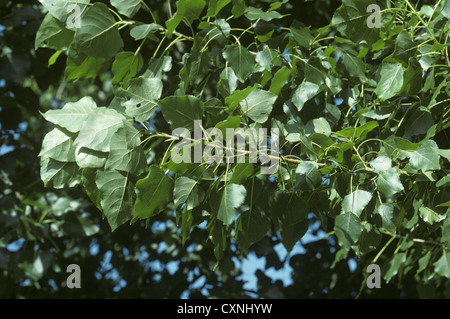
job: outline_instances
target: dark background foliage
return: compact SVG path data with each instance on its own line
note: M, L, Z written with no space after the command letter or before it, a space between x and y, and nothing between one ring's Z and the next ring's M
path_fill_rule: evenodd
M38 1L8 0L0 2L0 117L1 133L0 166L0 298L177 298L181 297L200 298L208 296L234 298L257 297L280 298L348 298L355 297L363 280L364 269L359 266L351 272L347 262L356 256L350 254L330 269L339 247L334 237L305 244L305 253L293 255L281 261L274 247L281 242L278 237L266 238L251 247L250 251L266 259L265 268L281 269L287 262L292 268L292 284L285 288L280 280L274 281L263 271L256 271L258 282L256 292L243 289L242 271L231 260L244 258L237 249L229 249L217 269L213 248L205 229L195 228L186 244L182 245L174 217L167 208L167 214L156 215L147 226L145 221L134 224L132 228L120 227L113 232L81 188L58 190L45 188L40 178L40 165L38 156L44 136L51 128L40 113L87 95L93 96L99 105L107 105L112 98L111 87L105 84L111 73L76 82L63 80L67 57L61 56L53 66L46 67L54 51L49 49L34 50L36 33L45 14ZM314 28L322 27L329 23L340 2L331 0L307 1L291 1L278 11L289 15L279 22L290 26L294 19ZM418 297L422 294L442 296L442 291L436 293L431 286L424 284L421 289L417 289L413 273L407 273L401 279L395 278L380 290L364 290L361 297ZM82 289L69 289L65 287L67 264L79 264L82 270ZM163 1L150 1L158 20L168 16ZM440 148L450 148L448 136L443 131L435 139ZM176 89L175 84L170 85L171 78L179 72L176 65L168 75L168 95ZM248 1L249 5L267 8L271 1ZM155 48L154 44L143 47L142 56L151 56ZM124 50L136 50L136 41L124 43ZM149 19L145 12L138 12L135 20ZM155 119L162 128L165 122L160 114ZM179 32L189 34L189 28L180 25ZM310 225L317 224L318 218L310 217ZM189 52L190 48L187 44L180 52ZM165 152L162 147L155 152ZM243 37L242 44L249 40Z

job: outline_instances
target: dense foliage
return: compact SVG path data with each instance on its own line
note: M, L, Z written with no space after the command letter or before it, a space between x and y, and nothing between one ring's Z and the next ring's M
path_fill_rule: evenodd
M39 0L47 12L33 38L36 51L13 52L17 39L0 38L10 50L1 52L11 69L6 77L11 94L2 96L2 112L17 112L16 98L21 105L40 105L41 115L31 114L27 124L39 134L46 127L41 148L19 140L13 153L24 152L23 159L9 153L10 167L2 176L2 247L17 237L25 237L31 248L13 256L0 247L0 278L13 287L27 276L38 290L43 278L63 282L65 265L78 262L82 269L96 268L102 256L89 254L94 235L104 252L112 248L120 276L129 276L123 296L179 297L183 291L191 289L188 277L204 277L209 296L244 297L245 293L232 260L245 258L249 250L266 257L266 268L283 266L273 248L280 241L289 252L318 220L327 237L305 246L306 253L290 257L294 284L284 289L278 281L272 287L263 273L258 273L258 297L352 297L356 296L409 297L450 297L450 174L450 108L448 39L450 31L450 1L423 2L399 1L343 0L339 8L331 8L331 0L307 3L231 0L128 1L122 0L101 1ZM250 128L279 129L279 141L279 167L273 175L261 174L261 163L200 162L176 163L172 150L176 143L175 128L185 128L192 134L195 120L201 120L203 129ZM40 175L44 185L58 190L48 193L33 183L22 182L18 190L13 182L18 164L33 160L25 148L39 149ZM174 276L166 269L159 278L140 261L144 251L155 260L180 262ZM366 266L375 263L382 267L383 289L371 290L365 287ZM28 13L38 21L40 6L16 6L11 3L2 6L25 15L24 19L8 20L10 28L19 28ZM381 7L381 28L368 28L368 6L375 3ZM210 143L205 137L187 142L184 152ZM20 101L14 85L32 93L33 101ZM82 14L79 26L68 6L75 3ZM358 268L350 274L346 261L356 257ZM148 225L168 221L162 233ZM82 188L92 204L76 199ZM15 279L11 274L16 263L20 270ZM98 291L99 279L89 283ZM161 240L169 247L162 253ZM160 285L171 287L167 294ZM47 289L42 295L57 294ZM52 126L44 127L43 118Z

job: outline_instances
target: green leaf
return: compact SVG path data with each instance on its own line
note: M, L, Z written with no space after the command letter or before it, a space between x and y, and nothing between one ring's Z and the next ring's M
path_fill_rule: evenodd
M408 62L409 58L415 56L417 47L416 45L411 38L410 34L406 31L403 31L397 36L396 40L394 54L393 52L392 57L398 61L403 62L408 65Z
M395 146L401 150L410 151L414 151L418 149L420 145L420 144L410 142L409 140L400 137L396 137L394 138Z
M123 45L122 39L118 30L118 26L114 18L110 12L107 6L102 3L96 3L87 9L82 18L81 28L76 29L75 40L80 51L80 52L92 57L101 58L107 58L115 55Z
M252 7L251 6L246 8L245 13L245 17L250 20L255 20L260 19L268 22L274 19L280 19L284 16L279 13L275 11L268 11L266 12L258 8Z
M111 4L112 5L117 9L119 13L124 15L128 17L128 18L132 18L139 10L141 5L140 0L110 0Z
M321 60L317 57L313 56L307 62L305 66L305 74L304 81L313 83L317 85L321 85L324 84L328 77L328 75L323 68Z
M226 130L227 128L231 128L236 129L240 127L241 117L242 116L238 115L236 116L229 116L226 120L218 122L215 126L217 128L222 132L222 136L225 137L226 137Z
M236 241L239 246L241 250L246 250L253 244L261 240L267 233L270 229L270 222L265 216L260 213L256 211L248 211L241 214L238 218L236 222Z
M308 162L304 161L304 162L299 163L296 169L295 187L305 188L304 187L311 189L315 189L322 181L322 177L318 169L317 163L313 162Z
M73 133L78 133L84 123L92 112L97 109L95 101L90 97L85 97L74 103L67 103L62 109L54 110L50 110L46 112L43 116L46 120L64 128Z
M174 188L173 193L174 202L176 209L183 204L186 204L186 209L191 210L201 204L205 196L205 194L201 187L199 186L197 181L184 176L181 176L176 179Z
M419 214L422 219L428 224L431 225L438 222L442 221L445 217L445 216L439 214L430 208L423 206L422 205L419 209Z
M391 257L387 263L387 267L389 267L385 273L384 278L388 284L393 277L395 277L398 273L400 268L405 264L406 260L406 254L404 253L397 253Z
M221 73L220 75L220 79L218 88L218 92L226 99L228 98L229 99L232 94L236 89L238 85L238 79L235 74L233 70L229 67L225 67Z
M436 206L437 207L450 207L450 201L449 201L442 203Z
M119 129L111 138L110 151L108 158L105 164L105 170L117 170L131 173L138 176L146 170L147 164L145 154L141 145L140 134L138 130L129 122L123 121L124 127Z
M280 223L283 228L289 225L294 225L306 219L310 210L310 205L303 199L295 194L285 190L277 190L273 196L271 196L269 203L271 218L277 226Z
M378 95L378 97L382 102L396 95L402 89L403 85L403 78L404 70L401 63L384 63L381 65L381 69L380 73L381 77L376 88L374 92Z
M82 169L82 173L81 182L87 194L91 200L100 211L102 211L101 202L100 192L95 181L96 181L96 176L98 171L99 170L90 168Z
M232 1L230 0L210 0L208 4L208 8L207 15L209 17L216 17L217 15L220 11L222 9L226 6Z
M380 173L386 171L392 167L392 162L390 158L386 156L378 156L378 157L370 162L370 164L373 169L375 173Z
M223 189L218 196L218 200L214 203L217 214L217 218L224 223L225 226L232 224L235 216L237 212L236 209L240 207L244 202L247 192L244 186L235 184L227 184Z
M81 168L103 168L109 155L105 152L96 151L85 147L78 146L75 151L76 161L77 165Z
M386 119L390 117L392 113L388 110L382 109L380 110L373 110L365 111L362 115L365 117L377 120L382 120Z
M442 5L443 6L442 10L442 14L448 19L450 19L450 0L445 0Z
M244 182L253 174L254 170L253 164L251 163L237 163L234 167L231 178L229 179L229 183L240 184Z
M194 129L194 120L202 120L203 106L203 102L199 99L193 96L187 95L189 96L171 96L167 97L159 102L163 116L172 126L172 129L181 128L185 128L191 131Z
M400 176L398 172L395 168L390 168L385 171L379 174L377 181L377 189L386 196L390 196L404 190L403 186L400 180Z
M406 122L405 125L406 129L403 137L406 138L417 135L426 134L430 128L435 124L433 118L432 114L426 108L415 111L411 116Z
M311 120L306 124L305 128L305 132L307 136L317 133L329 136L331 132L331 128L329 123L325 118L321 117L320 118L316 118Z
M282 236L281 242L288 252L290 252L298 241L299 240L305 235L308 229L309 223L306 219L296 224L289 224L283 225L283 227L280 232L281 238Z
M264 45L262 50L257 52L255 60L259 65L263 66L263 70L271 71L272 63L272 62L277 55L277 53L271 50L269 46L265 45Z
M320 89L319 85L309 82L303 81L296 90L293 94L292 101L293 104L297 107L298 111L301 111L303 107L306 102L314 97L319 93Z
M342 4L334 14L331 23L339 32L356 43L365 42L370 45L379 39L379 29L367 27L367 20L372 13L367 11L368 6L375 3L371 0L343 0Z
M254 89L255 91L255 87L247 87L246 89L242 90L236 90L230 95L232 96L227 96L225 99L226 104L229 105L228 111L234 111L241 101L245 99Z
M67 80L79 79L84 78L92 78L107 71L109 64L108 60L106 58L102 58L88 57L81 61L78 64L73 61L69 55L65 71L65 76Z
M170 39L173 33L181 21L186 21L190 26L194 20L198 19L201 13L206 5L205 1L201 0L180 0L176 2L177 10L173 17L166 22L167 29L166 36Z
M41 158L41 167L40 174L45 187L51 187L59 189L70 187L68 188L74 187L80 183L80 172L78 166L73 162L62 162L49 158Z
M337 136L341 136L349 139L353 139L353 138L357 140L360 139L364 139L368 133L372 131L379 126L379 123L375 121L371 121L357 128L349 127L335 133Z
M293 24L291 25L290 29L295 41L301 46L304 48L309 49L311 43L314 39L309 28L308 28L294 20Z
M195 46L189 55L185 64L187 79L186 77L185 82L190 82L196 85L200 84L208 73L209 73L212 62L209 51L203 51Z
M209 234L209 238L214 245L214 254L217 260L220 260L222 257L227 245L227 237L225 231L225 227L221 221L214 215L209 221L207 227Z
M112 231L129 220L133 217L133 204L135 200L135 195L134 186L130 179L129 174L116 171L98 171L96 177L96 183L100 193L101 205L103 212L107 219Z
M187 240L188 239L193 226L194 219L193 212L187 209L186 205L181 214L181 220L180 231L182 238L182 244L184 245Z
M157 102L162 93L163 85L161 80L157 78L148 78L138 77L140 78L133 79L129 81L130 85L126 91L121 91L117 94L125 99L121 104L126 107L126 114L131 117L134 117L136 121L148 121L155 111L158 106Z
M436 151L440 154L439 155L445 158L449 161L450 161L450 149L439 149Z
M378 206L375 211L375 215L381 217L381 228L390 233L395 234L396 232L396 223L394 217L394 208L393 204L385 204L383 203Z
M416 273L418 274L424 270L425 270L428 265L431 258L431 253L429 250L424 256L419 259L418 263L419 267Z
M63 54L63 50L58 50L60 51L56 51L49 59L48 62L48 66L49 68L56 63L56 62L58 58L61 54L62 52Z
M450 245L450 218L449 209L447 212L447 215L442 226L442 235L441 242L447 245L448 248Z
M342 206L341 214L344 213L350 212L359 217L364 209L368 204L372 198L372 194L366 191L360 190L356 190L350 194L345 196L343 201Z
M366 81L365 70L365 65L363 61L363 60L358 58L353 55L346 52L343 52L342 56L342 62L344 65L348 73L351 77L359 78L363 83Z
M228 62L238 78L241 83L245 82L252 73L255 65L255 57L244 47L240 45L227 45L224 49L222 54L226 61Z
M172 68L172 58L169 56L163 56L165 57L160 57L155 59L150 65L148 69L142 76L142 77L147 78L155 78L162 79L162 76L164 72L169 72Z
M80 13L84 12L88 6L86 4L90 3L90 0L38 0L48 11L51 15L60 21L64 23L67 21L69 16L73 14L73 11L70 11L69 8L74 5L77 5L80 9Z
M358 216L350 212L345 212L347 213L342 213L335 218L335 222L334 229L339 242L339 245L347 250L357 243L361 235L363 230L363 225L362 227L361 221Z
M142 69L144 62L143 58L139 52L136 56L133 52L120 52L116 57L114 62L112 66L112 72L114 76L111 82L114 84L126 82L132 78L135 77L138 72Z
M291 76L291 70L284 66L276 72L271 83L269 90L272 94L279 95L281 91L281 90L288 82Z
M144 24L134 27L130 30L130 35L136 40L142 40L147 37L153 40L158 41L160 40L155 36L153 34L154 31L159 31L164 29L160 25L153 23L151 24Z
M310 160L316 161L317 159L317 154L316 154L310 138L306 136L306 135L303 130L300 130L298 135L299 137L299 141L301 142L302 146L302 152L305 152Z
M444 250L442 255L439 260L434 263L434 268L436 273L443 277L445 277L450 280L450 252L445 250Z
M139 180L136 184L136 189L137 199L135 205L135 210L134 217L142 219L149 218L161 212L172 199L173 197L173 190L174 184L173 179L157 166L151 166L148 175L143 179Z
M42 147L41 151L38 156L45 158L51 158L58 161L63 162L75 162L75 148L73 147L73 143L75 135L62 129L55 127L53 130L46 134L42 143Z
M52 14L47 14L44 19L36 35L35 42L35 51L39 48L49 48L57 50L67 49L70 45L72 41L74 36L74 32L66 29L62 23L51 15Z
M415 58L411 57L413 58L409 58L408 65L405 71L403 83L403 87L400 93L403 96L412 96L417 94L422 88L422 68Z
M246 5L245 0L232 0L233 6L232 10L232 14L235 19L239 18L240 16L244 14L246 7L247 9Z
M450 185L450 174L448 174L448 175L439 180L436 184L436 187L440 187L447 186L449 183Z
M439 162L440 156L438 152L438 147L436 143L432 140L428 140L419 147L416 151L412 152L407 152L410 158L410 164L412 168L418 170L422 170L423 172L428 171L437 170L441 168Z
M124 126L124 122L126 118L115 110L101 107L90 113L89 117L84 122L79 134L74 143L74 145L91 149L92 150L103 152L109 152L110 150L111 139L114 133L120 128Z
M364 228L359 240L359 247L355 249L356 252L362 254L366 254L376 249L380 243L382 238L382 236L380 232L371 224L367 222L363 222L363 228Z
M272 110L274 104L277 98L277 96L270 92L259 89L254 89L240 104L241 109L243 114L249 117L253 120L258 123L265 123L267 120Z

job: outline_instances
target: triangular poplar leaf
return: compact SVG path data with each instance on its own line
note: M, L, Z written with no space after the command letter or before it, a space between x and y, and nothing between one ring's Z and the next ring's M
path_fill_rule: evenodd
M51 158L58 161L63 162L75 162L75 147L73 147L73 143L75 138L75 135L56 126L53 130L46 134L42 143L42 147L41 151L38 156L45 158Z
M81 27L76 29L75 40L81 53L83 53L89 56L99 58L107 58L115 55L123 45L123 42L118 29L118 26L113 16L106 5L102 3L95 3L95 4L86 9L81 19Z
M110 152L110 147L111 139L113 135L119 128L123 127L123 121L125 117L116 111L108 108L100 107L90 114L90 115L84 122L79 134L74 143L77 146L83 147L102 152Z
M168 202L172 200L173 196L173 190L174 184L173 179L157 166L151 166L147 176L136 183L136 189L137 199L135 203L135 210L134 217L136 218L145 219L160 213L166 206Z
M246 195L247 191L243 185L231 184L227 184L220 193L218 198L218 202L214 204L216 209L217 214L217 218L225 224L223 225L228 225L232 224L237 213L236 209L240 207L244 202Z
M129 81L130 85L126 91L122 91L118 94L126 100L121 103L126 109L126 114L131 117L134 117L136 121L148 121L158 106L157 101L160 98L163 88L161 80L157 78L148 78L138 77L140 78L133 79Z
M342 204L342 208L341 212L344 213L350 212L354 214L359 217L364 209L368 204L372 198L372 194L366 191L361 190L357 190L346 196L345 197Z
M67 103L62 109L54 110L50 110L43 114L43 115L46 120L64 128L73 133L78 133L84 123L88 118L92 111L96 110L97 108L95 101L90 97L84 97L78 101L71 103Z
M134 185L132 182L128 173L123 173L116 171L98 171L96 177L96 184L100 192L101 206L103 208L103 212L107 219L112 231L113 231L118 227L128 221L133 217L133 206L135 199Z

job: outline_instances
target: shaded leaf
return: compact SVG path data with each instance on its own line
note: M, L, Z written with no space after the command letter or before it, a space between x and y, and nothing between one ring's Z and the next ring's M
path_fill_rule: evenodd
M139 53L136 55L132 52L120 52L116 57L114 62L112 66L112 71L114 75L112 82L115 83L126 82L132 78L135 77L138 72L142 69L144 62L142 57Z
M107 219L112 231L129 220L133 217L133 205L135 198L134 184L131 181L128 173L123 173L116 171L98 171L96 177L96 183L100 193L101 205L103 212Z
M166 174L158 166L151 166L148 175L143 179L139 180L136 184L136 190L137 198L135 204L135 208L134 217L142 219L149 218L161 212L166 206L168 202L172 200L174 183L172 178Z
M360 237L363 230L363 225L362 227L361 221L358 216L349 212L345 212L347 213L342 213L335 218L335 224L334 229L339 242L340 246L347 249L347 250L357 243Z
M236 184L227 184L223 189L218 197L218 201L214 204L217 215L218 220L222 221L224 225L228 226L233 223L235 216L237 212L236 209L240 207L244 202L247 192L244 186Z
M123 42L118 30L118 27L114 18L110 12L107 6L101 3L97 3L87 8L82 18L81 28L76 29L75 38L79 50L83 53L95 58L107 58L115 55L123 45Z
M230 65L240 82L245 82L252 73L254 68L255 62L255 58L245 47L238 45L227 45L224 49L222 54L225 59Z
M267 233L270 229L270 222L265 216L258 212L254 211L248 211L241 214L238 218L236 222L236 241L239 246L241 250L246 250L253 244L257 242L263 238Z
M191 210L201 204L205 196L205 193L195 180L189 178L184 176L181 176L176 179L173 193L174 203L176 208L182 205L182 204L186 204L186 209Z
M197 98L193 96L187 95L189 96L171 96L167 97L159 102L164 118L172 125L172 129L179 128L185 128L191 131L194 129L194 120L202 120L203 106L203 102Z

